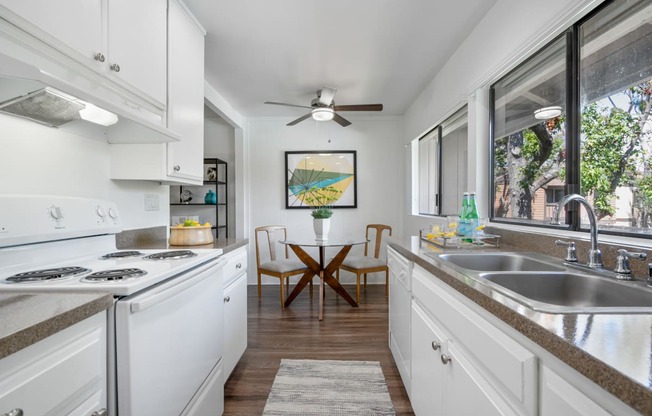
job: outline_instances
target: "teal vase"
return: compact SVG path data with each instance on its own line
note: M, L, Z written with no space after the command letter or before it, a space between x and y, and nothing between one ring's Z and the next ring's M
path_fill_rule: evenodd
M216 194L211 190L209 190L207 194L205 196L205 203L208 204L216 204L217 198Z

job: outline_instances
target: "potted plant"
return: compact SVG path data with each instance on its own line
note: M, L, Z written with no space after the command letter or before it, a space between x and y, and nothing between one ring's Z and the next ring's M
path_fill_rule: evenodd
M311 214L313 218L313 225L317 241L327 241L330 227L330 219L333 213L333 203L338 200L342 191L332 186L320 188L313 186L305 192L303 200L312 210Z

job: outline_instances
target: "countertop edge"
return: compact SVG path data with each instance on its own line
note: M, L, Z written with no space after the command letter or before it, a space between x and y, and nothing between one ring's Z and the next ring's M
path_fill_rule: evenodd
M108 309L113 305L113 296L109 293L97 293L97 297L93 299L33 324L16 332L9 334L0 339L0 359L6 357L61 331L98 313ZM49 296L74 296L79 295L74 293L68 294L52 293L43 294Z
M388 241L388 245L407 258L431 273L440 280L533 342L538 345L563 362L635 410L644 414L652 414L652 391L611 366L531 320L498 301L475 289L406 247L398 241Z

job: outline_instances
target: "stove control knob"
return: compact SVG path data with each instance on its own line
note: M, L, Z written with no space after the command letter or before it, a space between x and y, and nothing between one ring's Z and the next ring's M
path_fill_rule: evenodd
M96 214L101 218L103 219L105 218L107 214L105 209L102 207L101 206L97 206L96 210Z
M117 219L118 215L118 213L113 208L109 208L108 213L109 217L114 220Z
M60 207L55 206L51 206L49 210L49 214L51 218L57 221L61 220L63 217L63 213Z

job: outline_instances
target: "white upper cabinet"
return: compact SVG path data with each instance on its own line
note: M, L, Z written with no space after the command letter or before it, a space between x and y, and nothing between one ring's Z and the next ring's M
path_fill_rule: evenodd
M69 47L79 54L81 59L88 60L99 54L98 59L103 54L102 11L102 0L0 0L0 4L26 21L21 23L27 31L33 33L39 29L52 37L49 43L59 41L61 45L54 45L62 48Z
M204 135L204 40L205 32L183 5L175 0L170 0L168 15L168 127L182 137L182 141L167 144L167 175L173 178L203 181Z
M166 18L167 4L166 0L108 0L107 41L108 39L106 62L108 70L111 74L135 87L159 103L165 104L166 98L166 63L167 37Z
M164 111L166 102L167 0L141 0L137 1L115 0L0 0L0 15L41 41L47 44L120 87L123 95L134 95L153 108Z

